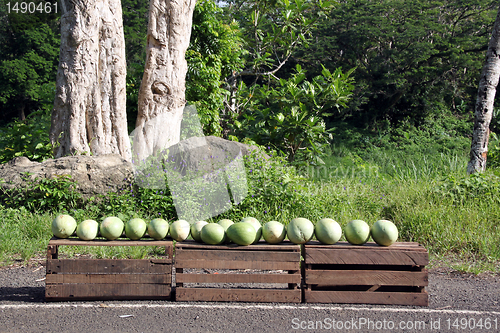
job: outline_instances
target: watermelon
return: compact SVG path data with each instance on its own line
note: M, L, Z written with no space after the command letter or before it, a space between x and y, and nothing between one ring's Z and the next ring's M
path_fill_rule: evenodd
M255 241L256 237L256 231L252 224L245 222L239 222L231 225L227 230L227 237L233 242L239 245L250 245Z
M147 226L146 222L142 219L138 218L135 218L131 219L125 223L125 236L132 240L138 240L144 236L146 232Z
M167 236L169 229L169 225L167 221L161 218L158 218L151 220L147 227L148 233L148 235L152 238L156 240L160 240L165 238Z
M379 220L374 223L371 229L371 235L374 241L378 244L382 246L389 246L397 241L398 235L398 230L394 223L390 221L386 220Z
M83 221L77 226L76 231L77 236L82 240L88 241L92 240L96 238L99 230L99 225L97 221L89 219Z
M189 222L188 222L184 220L178 220L174 222L173 222L171 226L170 227L170 233L171 237L177 241L183 241L187 239L189 237L190 231L191 226L190 226Z
M209 223L205 225L204 225L201 231L200 236L203 242L207 244L214 245L222 244L224 241L226 237L224 227L216 223Z
M227 219L223 219L217 222L217 223L223 227L226 233L227 232L228 227L235 223L231 220ZM225 240L226 243L230 243L231 241L227 236Z
M370 227L365 221L361 220L351 220L346 226L344 231L346 239L350 244L356 245L361 245L365 244L368 240L370 236Z
M315 228L315 233L316 237L321 243L331 245L337 243L340 239L342 235L342 229L340 225L334 220L329 218L324 218L316 223Z
M52 227L51 225L52 232L55 237L62 238L67 238L71 236L75 231L77 227L77 224L74 218L70 215L60 214L52 222Z
M257 243L260 240L262 232L262 228L261 224L256 218L252 217L246 217L241 220L241 222L243 222L250 223L255 229L256 230L256 234L255 239L253 243Z
M101 223L100 228L100 232L102 236L109 240L114 240L118 238L122 235L124 228L124 224L122 220L120 218L116 217L106 217Z
M202 242L200 233L202 229L208 222L204 221L198 221L191 225L191 235L194 240L198 242Z
M227 219L223 219L217 222L217 223L222 226L224 227L225 231L227 231L228 227L233 224L235 223L231 220Z
M288 239L292 242L296 244L304 244L308 242L312 238L314 234L314 227L313 223L309 220L305 218L295 218L287 225L287 233Z
M262 235L264 239L267 243L274 244L275 244L279 243L283 241L286 235L286 231L285 226L281 223L277 221L270 221L266 223L265 223L263 227L262 228Z

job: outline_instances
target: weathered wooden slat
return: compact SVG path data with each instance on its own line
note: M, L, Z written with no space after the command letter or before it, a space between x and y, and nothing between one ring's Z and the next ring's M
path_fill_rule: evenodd
M306 264L348 264L371 265L398 265L421 266L425 266L429 264L428 253L421 251L415 251L394 249L390 251L386 250L378 250L375 248L359 248L355 247L347 248L323 248L309 248L306 244L305 249L305 255L304 259Z
M404 286L428 286L428 275L427 270L417 272L409 271L396 271L374 270L305 270L305 283L329 286L342 285L381 285Z
M153 260L145 259L56 259L52 260L47 260L47 274L58 273L162 273L171 271L171 259L151 259Z
M182 273L180 274L176 274L176 283L294 283L299 284L301 281L301 276L299 273L293 274L186 274Z
M161 240L157 241L151 238L148 238L134 241L129 239L105 240L107 239L96 239L89 241L84 241L77 238L73 238L61 239L53 237L49 242L49 245L56 245L85 246L163 246L173 246L172 240Z
M176 261L183 260L215 260L238 261L258 261L281 262L300 262L300 252L290 252L268 251L245 251L223 250L215 250L206 251L183 249L178 249L176 252Z
M344 291L306 290L304 292L304 299L306 303L334 303L357 304L373 304L396 305L428 306L428 295L426 291L411 293L413 292L376 292Z
M280 262L258 261L250 261L240 260L236 261L214 260L180 260L176 259L175 264L176 268L194 268L217 269L247 269L270 270L298 270L300 267L300 262Z
M52 245L48 245L47 250L47 259L57 259L58 257L58 246Z
M340 241L335 244L331 245L326 245L321 243L317 241L310 241L304 245L309 248L335 249L340 249L344 248L349 249L355 248L364 249L368 248L371 250L383 251L402 250L406 250L427 252L424 246L416 242L396 242L389 246L381 246L373 242L368 242L362 245L353 245L345 241Z
M295 290L285 289L281 290L277 289L231 289L209 288L176 288L176 301L214 301L237 302L270 302L301 303L301 290Z
M172 284L172 276L169 272L165 274L46 274L46 285L53 284L112 284Z
M203 244L193 241L176 242L176 249L184 249L215 250L227 250L250 251L283 251L300 252L300 246L287 241L277 244L269 244L262 240L256 244L245 246L241 246L236 244L216 245L211 245Z
M171 286L164 284L83 284L57 284L55 285L47 285L45 294L46 300L75 300L79 299L88 300L88 299L103 300L107 299L111 300L122 299L169 299L171 296Z

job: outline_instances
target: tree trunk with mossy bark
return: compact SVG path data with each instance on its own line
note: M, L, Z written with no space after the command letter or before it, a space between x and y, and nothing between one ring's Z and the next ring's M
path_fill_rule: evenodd
M127 160L131 160L131 150L126 118L126 73L125 44L123 30L121 0L61 0L61 40L59 66L56 80L57 88L51 124L50 139L56 146L54 153L56 158L68 155L85 154L101 155L115 153Z
M138 98L138 114L133 139L133 161L140 161L180 141L180 130L185 100L185 78L187 71L187 63L185 59L185 54L189 45L192 25L192 18L196 0L151 0L150 4L147 43L147 58Z
M478 93L475 108L475 114L473 135L470 154L470 160L467 167L468 174L485 171L486 167L489 134L490 134L489 128L492 117L496 90L499 81L500 73L500 8L499 8L487 52L485 64L482 71L480 79Z

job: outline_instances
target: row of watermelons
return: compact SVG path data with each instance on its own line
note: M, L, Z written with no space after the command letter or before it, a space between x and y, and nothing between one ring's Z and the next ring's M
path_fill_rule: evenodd
M177 241L185 241L190 235L196 241L214 245L231 242L241 245L249 245L258 242L262 237L267 243L274 244L282 242L287 235L290 241L296 244L305 244L315 236L321 243L330 245L338 242L342 235L342 229L337 222L329 218L322 219L314 225L310 220L303 218L295 218L286 226L279 222L273 220L262 225L256 218L247 217L236 223L227 219L221 220L217 223L209 223L203 220L192 224L184 220L175 221L170 225L166 220L159 218L147 223L139 218L133 218L125 223L117 217L107 217L100 224L93 220L86 220L77 225L75 219L69 215L58 215L52 222L52 233L59 238L68 238L76 232L77 237L83 240L94 240L100 232L101 236L109 240L114 240L118 238L125 232L126 237L132 240L137 240L145 236L146 230L150 237L156 240L164 239L170 231L171 237ZM379 245L388 246L394 243L398 237L397 227L391 222L386 220L377 220L371 228L367 223L361 220L352 220L346 225L344 232L347 242L356 245L361 245L367 242L370 237Z

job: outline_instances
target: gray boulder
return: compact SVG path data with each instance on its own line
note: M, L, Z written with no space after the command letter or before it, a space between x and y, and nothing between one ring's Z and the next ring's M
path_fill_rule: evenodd
M72 180L76 182L76 190L80 192L85 199L92 196L114 192L130 187L130 185L140 181L141 176L132 163L115 154L95 156L82 155L61 157L56 159L50 159L43 162L34 162L25 157L18 157L0 166L0 186L5 189L10 189L27 187L27 180L32 181L43 178L53 178L66 175L70 176ZM168 161L175 161L176 169L180 171L183 176L195 172L207 173L219 169L239 156L246 156L258 148L216 137L198 138L194 137L180 142L163 153L160 160L162 164Z
M70 176L70 180L76 181L76 190L80 192L84 198L99 194L105 194L109 192L115 192L129 185L134 178L134 170L133 165L116 154L108 154L110 155L92 156L83 155L62 157L57 159L49 159L42 162L34 162L25 157L17 157L7 163L0 166L0 177L3 181L1 186L6 189L22 188L27 186L27 181L36 181L36 179L46 178L51 179L60 176Z

